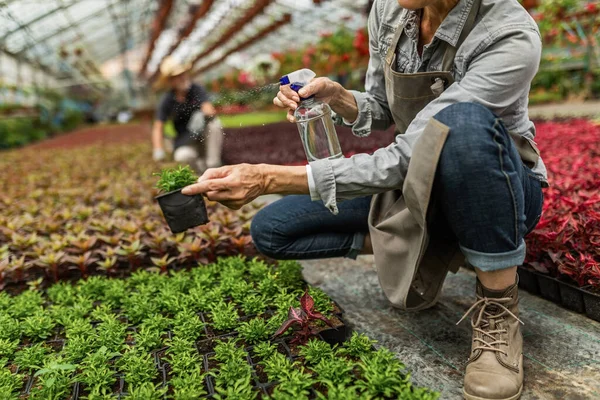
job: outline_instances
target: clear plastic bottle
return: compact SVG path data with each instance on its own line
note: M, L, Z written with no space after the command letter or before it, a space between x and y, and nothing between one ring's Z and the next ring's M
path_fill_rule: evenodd
M309 98L303 99L294 113L307 158L309 162L321 159L329 159L342 158L343 154L341 148L337 135L332 117L331 109L328 104L314 99L314 95ZM292 88L296 90L296 85L292 84Z

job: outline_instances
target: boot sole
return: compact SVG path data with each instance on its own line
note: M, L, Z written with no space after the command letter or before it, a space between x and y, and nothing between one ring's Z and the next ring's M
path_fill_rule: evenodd
M463 389L463 393L464 397L465 400L515 400L519 399L522 393L523 386L519 387L519 391L516 395L506 398L502 399L494 398L495 399L490 398L486 398L470 395Z

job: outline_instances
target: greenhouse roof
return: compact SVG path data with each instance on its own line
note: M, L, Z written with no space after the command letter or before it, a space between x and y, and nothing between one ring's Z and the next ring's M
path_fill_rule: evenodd
M254 42L248 48L240 49L247 57L263 52L279 51L316 40L323 31L332 31L343 25L353 30L365 26L367 0L121 0L0 0L0 49L17 59L39 67L60 79L92 80L92 76L107 78L102 65L117 60L121 66L120 72L131 70L135 76L152 77L162 59L169 54L182 61L194 61L197 69L210 64L239 47L274 21L291 16L291 22ZM235 62L236 57L231 57L229 64L222 63L214 66L216 71Z

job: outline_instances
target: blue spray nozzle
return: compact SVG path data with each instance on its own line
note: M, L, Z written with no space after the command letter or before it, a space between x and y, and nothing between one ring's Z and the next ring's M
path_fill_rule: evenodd
M305 86L305 84L297 82L295 82L290 84L290 88L296 92L300 92L298 91ZM302 101L310 99L315 97L314 93L313 95L306 97L300 97L301 102Z
M281 77L279 81L280 83L280 85L286 85L290 84L290 81L288 76L284 76L282 77Z

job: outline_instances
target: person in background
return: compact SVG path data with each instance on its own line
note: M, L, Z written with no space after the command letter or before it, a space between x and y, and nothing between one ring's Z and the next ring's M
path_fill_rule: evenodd
M158 88L166 86L170 88L162 97L158 106L152 132L153 155L154 161L162 161L166 156L164 134L164 124L171 118L176 132L176 137L173 144L173 160L179 163L189 164L199 174L203 172L208 168L214 168L222 165L221 157L223 137L221 122L216 116L216 110L209 100L208 94L202 86L193 82L189 72L192 66L178 63L172 58L168 56L160 65L161 76L158 84Z

